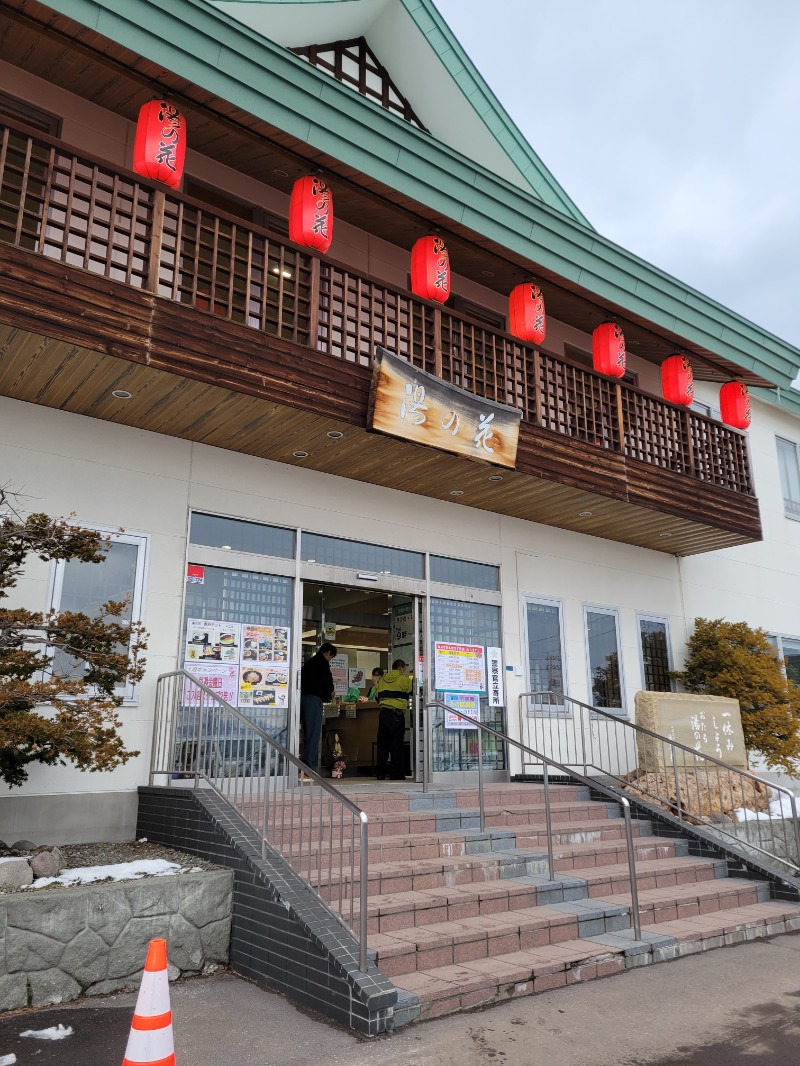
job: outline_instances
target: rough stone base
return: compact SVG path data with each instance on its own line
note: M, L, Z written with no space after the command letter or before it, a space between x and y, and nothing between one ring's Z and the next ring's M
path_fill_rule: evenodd
M150 939L163 936L167 941L171 978L201 973L209 966L227 964L229 953L233 878L230 871L217 870L103 884L25 891L0 896L0 957L4 962L5 975L0 976L0 1011L65 1002L81 996L105 993L139 985Z

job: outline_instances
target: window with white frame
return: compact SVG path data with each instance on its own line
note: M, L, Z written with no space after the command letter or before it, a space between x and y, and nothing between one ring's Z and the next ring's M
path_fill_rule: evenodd
M780 476L784 500L785 516L800 520L800 452L797 444L781 438L776 437Z
M622 683L619 645L618 614L616 609L586 606L584 610L590 695L591 702L594 706L613 710L622 708Z
M51 607L58 612L70 611L83 613L91 617L97 617L103 604L109 601L124 601L126 605L119 620L128 621L141 619L147 547L147 536L98 530L110 538L110 547L104 551L105 559L98 564L76 560L58 561L55 569ZM82 669L66 653L57 651L53 657L52 674L63 677L76 676ZM126 702L135 698L135 685L129 684L119 689Z
M775 634L769 636L769 640L776 648L779 658L783 663L786 676L794 685L800 685L800 638Z
M565 688L565 661L563 639L562 608L560 601L524 596L524 601L527 667L527 690L533 692L553 691L562 693Z
M643 685L644 691L671 691L672 685L669 673L672 668L671 664L669 634L667 618L639 613L638 617Z

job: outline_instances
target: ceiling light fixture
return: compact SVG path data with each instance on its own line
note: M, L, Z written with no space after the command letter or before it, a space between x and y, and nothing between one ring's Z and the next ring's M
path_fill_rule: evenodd
M288 270L277 267L272 267L272 273L276 275L280 275L285 278L292 278L293 276L292 272Z
M503 482L503 476L498 474L489 475L488 480L492 482Z
M112 392L112 396L118 399L126 400L132 398L132 394L130 391L122 389L117 389Z
M582 517L591 517L593 514L593 512L589 510L586 510L579 512L579 516Z
M281 168L274 168L273 173L278 176L283 177L289 177L288 172Z
M304 450L297 450L292 453L293 457L300 459L305 458L309 456L308 452Z
M483 269L485 270L481 270L481 276L488 278L493 278L495 275L493 271Z
M661 532L659 535L660 538L667 538L672 536L671 532Z
M228 551L232 550L232 546L230 545L222 545L221 547L223 551L224 550Z
M463 490L451 490L450 495L456 497L463 496L464 493Z
M332 430L327 432L327 437L334 440L338 440L344 438L344 432L336 430Z

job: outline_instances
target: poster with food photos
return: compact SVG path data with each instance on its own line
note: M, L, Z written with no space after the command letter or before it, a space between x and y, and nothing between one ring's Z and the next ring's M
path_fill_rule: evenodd
M288 707L289 680L289 669L286 665L257 663L257 665L243 665L239 667L239 681L238 702L239 708L256 708L261 709L277 707L284 708Z
M242 665L250 663L289 664L289 645L290 629L286 627L261 625L257 624L243 624L241 627L242 633L240 661Z
M184 663L211 662L238 664L240 660L240 649L241 627L239 623L216 620L190 618L187 622L186 640L184 658Z

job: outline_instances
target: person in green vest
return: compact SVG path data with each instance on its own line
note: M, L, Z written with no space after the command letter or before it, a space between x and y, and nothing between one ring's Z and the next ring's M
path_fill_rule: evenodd
M378 780L386 780L387 774L391 780L401 780L405 778L404 765L404 739L406 727L406 713L413 684L413 677L406 674L407 664L401 659L396 659L392 664L392 669L379 679L376 688L376 697L379 704L379 719L376 748L376 776Z

